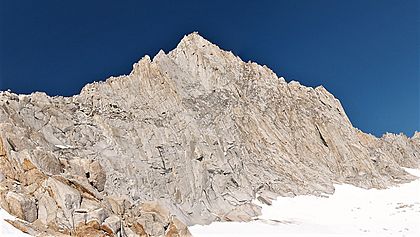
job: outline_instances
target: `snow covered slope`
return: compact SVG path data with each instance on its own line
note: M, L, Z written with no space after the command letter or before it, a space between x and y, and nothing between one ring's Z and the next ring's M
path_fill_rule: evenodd
M25 234L19 230L15 228L4 220L8 219L12 220L16 219L8 213L2 209L0 207L0 236L3 237L29 237L30 235Z
M255 221L247 223L213 223L207 226L190 226L191 233L196 237L219 236L227 236L231 237L238 236L343 236L420 236L420 179L409 183L383 190L372 189L368 190L349 185L336 185L336 192L327 198L308 196L299 196L291 198L281 197L274 201L272 206L263 205L262 215ZM406 169L410 173L420 177L420 170Z

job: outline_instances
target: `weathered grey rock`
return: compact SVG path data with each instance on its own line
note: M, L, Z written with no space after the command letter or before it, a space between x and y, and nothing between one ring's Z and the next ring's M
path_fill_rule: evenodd
M81 203L81 196L79 192L75 189L53 178L49 178L46 182L46 187L50 190L52 195L57 203L58 207L63 211L65 216L69 222L72 227L74 227L74 215L75 210L79 208Z
M93 210L88 212L86 218L86 222L89 222L93 220L98 222L99 223L103 223L105 219L107 219L109 216L107 212L104 208L99 208L95 210Z
M0 92L0 170L3 177L0 181L0 202L2 206L10 205L10 199L5 198L9 192L37 199L38 220L33 225L43 231L40 223L50 225L49 229L63 234L90 235L106 235L109 230L113 232L127 229L130 235L187 235L184 225L207 224L213 221L247 221L261 212L251 201L257 197L269 204L276 195L289 196L304 194L320 195L334 192L334 183L347 183L366 188L383 188L414 179L400 167L420 167L420 136L418 132L411 138L401 135L387 134L380 138L364 133L352 126L339 101L322 86L311 88L292 81L288 83L265 66L243 61L232 53L220 49L197 34L193 33L184 37L175 49L168 53L161 51L152 59L147 55L134 65L130 75L110 78L103 82L86 85L79 94L71 97L51 97L39 92L28 95L18 95L8 92ZM116 219L121 220L119 228Z
M14 215L19 218L26 221L31 222L35 221L37 218L37 210L35 202L30 198L22 194L13 192L8 192L6 195L5 199L8 204L9 204L7 210L13 215Z
M166 231L165 236L170 237L192 237L191 233L189 232L188 228L184 223L177 219L178 218L173 217Z
M48 193L46 191L38 201L38 219L45 225L54 221L56 216L57 216L58 208L55 199L51 197Z
M89 182L99 191L103 191L106 180L106 174L101 165L99 161L93 161L93 162L89 164L88 170L86 174L87 174Z
M116 215L112 215L106 219L102 225L103 226L106 228L104 229L108 229L110 234L117 234L121 229L121 219L117 216Z
M72 216L74 227L81 226L81 225L85 225L87 221L87 216L88 210L86 209L75 209L73 212Z

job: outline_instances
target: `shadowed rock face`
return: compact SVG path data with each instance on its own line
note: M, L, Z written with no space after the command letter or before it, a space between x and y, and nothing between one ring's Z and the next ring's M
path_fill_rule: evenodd
M260 213L260 208L250 202L257 197L267 202L279 195L286 196L306 194L334 193L333 183L347 183L366 188L382 188L414 179L400 167L420 167L420 134L416 133L411 139L401 135L387 134L380 138L361 132L352 126L339 101L323 87L311 88L279 78L268 68L251 62L245 63L240 58L213 45L195 32L184 37L176 48L166 55L162 50L151 60L147 55L134 65L130 75L110 78L104 82L86 85L79 94L72 97L50 97L43 93L20 95L7 92L0 93L0 200L2 207L30 223L15 223L34 232L87 236L101 236L121 234L127 236L185 236L189 234L187 225L209 223L213 221L247 221Z

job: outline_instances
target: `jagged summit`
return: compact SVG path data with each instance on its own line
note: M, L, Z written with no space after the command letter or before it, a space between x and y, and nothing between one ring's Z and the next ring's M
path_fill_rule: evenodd
M221 50L219 47L203 37L197 32L192 32L192 33L185 35L184 36L180 41L177 46L173 51L177 52L183 50L191 52L197 52L210 51Z
M169 52L169 54L170 54L182 53L182 51L186 52L187 51L191 53L198 53L204 51L208 51L221 50L218 46L212 43L203 37L197 32L193 32L191 33L183 36L183 37L174 49ZM166 55L166 53L162 50L160 50L153 58L152 62L153 61L157 58L158 58L162 55ZM139 60L150 60L151 57L148 55L146 55Z
M247 221L259 214L261 208L252 203L255 198L269 204L277 195L290 196L305 194L320 195L334 192L334 183L347 183L366 188L384 188L414 179L400 167L419 167L420 141L418 133L412 138L400 135L389 135L378 138L360 131L352 126L339 101L322 86L315 88L306 87L296 82L287 83L266 67L250 62L246 62L206 40L195 32L184 37L175 49L165 54L162 50L154 57L145 56L133 66L133 71L128 75L110 78L103 82L86 85L79 94L71 97L50 97L43 93L35 93L25 96L4 92L0 94L0 204L7 211L26 221L14 223L34 234L42 232L55 236L59 233L83 236L106 234L136 236L177 236L188 236L188 225L209 223L213 221Z
M286 83L283 77L279 78L272 70L265 66L261 66L253 62L243 62L240 58L229 51L222 50L216 45L207 40L198 34L198 32L193 32L183 37L175 48L168 53L161 50L152 58L146 55L133 65L133 69L130 73L128 77L141 80L142 76L137 77L152 69L156 66L166 70L166 74L171 74L181 63L184 70L177 72L183 75L182 77L183 81L177 81L184 84L196 83L195 80L201 80L200 85L196 84L199 90L205 89L210 90L209 85L215 82L207 80L217 80L219 84L221 83L227 86L230 82L229 78L223 77L222 73L232 69L239 70L243 67L249 67L260 75L257 77L252 77L252 79L276 80L281 83ZM102 83L97 83L89 84L81 91L92 90L97 90L92 88L97 86L101 87ZM125 75L118 77L111 77L106 81L124 80ZM251 78L241 77L234 79L240 79L247 80ZM181 78L177 74L174 78Z
M202 47L207 45L211 45L216 46L203 37L196 31L193 32L188 34L183 37L179 43L177 47L177 48L181 46L188 45L194 45L198 47Z

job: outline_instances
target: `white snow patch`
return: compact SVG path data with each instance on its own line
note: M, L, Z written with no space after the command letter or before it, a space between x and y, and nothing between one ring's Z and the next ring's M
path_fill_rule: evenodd
M420 177L420 169L405 168L404 169L405 171L415 176Z
M76 148L70 145L64 145L56 144L55 147L62 149L67 149Z
M246 223L220 222L204 226L196 225L189 228L194 237L227 236L231 237L262 236L312 236L413 236L420 236L420 179L409 183L383 190L372 189L368 190L349 185L336 185L335 193L327 198L308 196L298 196L293 198L281 197L274 201L272 206L260 204L263 208L262 213L258 220ZM420 170L410 169L404 169L410 173L420 177Z
M10 224L5 221L7 219L11 220L15 220L16 218L12 216L4 210L0 208L0 236L3 237L29 237L30 235L24 233L14 227Z

